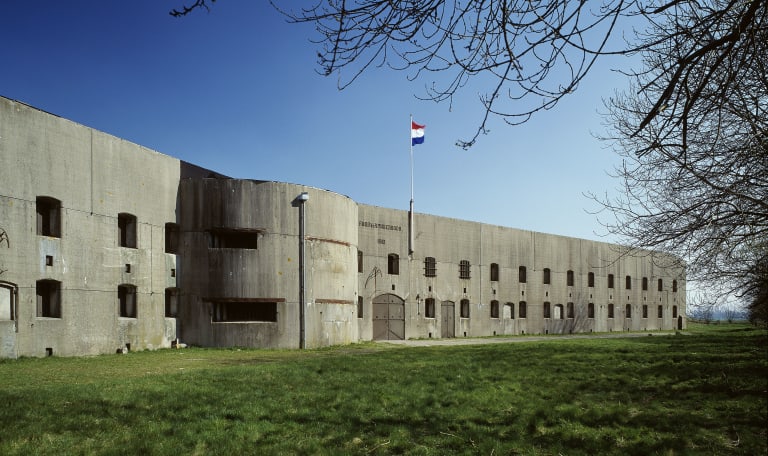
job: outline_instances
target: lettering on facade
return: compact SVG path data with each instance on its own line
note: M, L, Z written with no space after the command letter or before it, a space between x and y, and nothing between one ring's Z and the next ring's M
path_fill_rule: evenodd
M364 221L359 221L359 226L364 227L379 229L389 230L394 231L402 231L401 226L397 225L392 225L372 222Z

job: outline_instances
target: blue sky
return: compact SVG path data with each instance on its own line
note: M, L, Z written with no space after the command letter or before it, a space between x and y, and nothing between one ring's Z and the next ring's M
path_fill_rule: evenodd
M573 96L522 126L510 127L497 119L490 123L491 132L467 152L455 146L455 140L472 136L482 114L477 95L488 87L470 82L452 105L417 100L432 79L407 80L408 73L373 67L348 89L338 91L336 77L319 76L313 26L289 24L264 1L218 0L209 13L201 11L180 20L167 15L170 9L181 6L184 0L135 0L130 2L94 0L4 0L0 2L2 63L0 71L0 94L169 155L236 177L299 183L335 191L362 203L407 210L410 196L409 115L426 126L426 144L415 147L415 208L418 212L589 239L609 240L593 212L598 207L582 194L589 192L613 194L619 182L606 175L619 159L592 135L603 131L600 101L626 85L626 79L609 70L623 62L607 61L598 66Z

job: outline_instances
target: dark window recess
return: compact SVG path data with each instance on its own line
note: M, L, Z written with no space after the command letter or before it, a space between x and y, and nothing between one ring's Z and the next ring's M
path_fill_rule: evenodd
M260 231L251 229L215 229L210 231L210 248L252 249L257 249Z
M608 284L608 288L610 289L614 288L614 275L612 274L608 274L607 278Z
M631 276L627 275L625 279L625 289L627 290L631 290L632 284Z
M427 277L436 277L436 259L433 257L426 257L424 261L424 275Z
M178 316L178 304L179 292L178 288L165 288L165 317L174 318Z
M357 269L358 273L362 273L363 271L363 252L359 250L357 252Z
M426 299L425 300L425 317L428 318L435 318L435 299L433 298L428 298Z
M660 279L658 279L658 285L657 287L658 291L663 291L663 281L660 277Z
M558 304L554 306L554 318L557 319L564 319L564 307L562 304Z
M648 279L647 277L643 277L642 280L642 289L643 291L647 291L648 289Z
M388 274L393 275L399 275L399 255L392 253L388 255Z
M459 266L459 278L464 279L470 279L470 262L467 260L461 260Z
M180 231L179 225L172 223L165 223L165 252L171 254L177 254L179 249Z
M663 318L663 306L659 304L657 312L657 317L659 318Z
M574 304L573 302L569 302L568 301L566 311L567 309L567 318L574 318L575 315Z
M48 197L36 197L37 234L52 237L61 237L61 202L56 199Z
M363 297L361 296L358 297L357 306L357 318L363 318Z
M522 283L526 283L527 279L526 268L525 266L520 266L519 269L519 282Z
M632 317L632 309L631 304L627 304L625 307L625 318L629 318L628 319Z
M588 275L588 287L594 287L595 280L595 276L593 272L589 272Z
M213 303L213 322L277 322L277 302L261 302L239 301L235 302L223 301Z
M609 304L608 307L608 318L614 318L614 304Z
M518 314L520 319L525 319L527 315L527 304L525 301L521 301L520 303L519 301L519 310Z
M126 213L120 213L118 216L118 227L119 247L136 248L137 246L137 220L134 215Z
M677 292L677 282L678 281L674 280L672 282L672 292Z
M132 285L120 285L118 288L119 316L127 318L137 318L137 312L136 287Z
M594 318L594 303L589 303L588 306L588 318Z
M544 268L543 271L543 284L551 284L551 270L548 268Z
M574 276L574 271L570 270L568 270L567 273L567 286L574 286L575 279Z
M672 314L673 318L677 318L678 317L678 313L677 306L673 306L672 310Z
M504 313L503 317L505 318L514 319L515 317L515 304L511 302L509 302L505 304L504 309Z
M491 263L490 268L490 281L499 281L499 265L496 263Z
M499 303L497 300L493 300L490 304L490 313L491 318L499 318Z
M648 318L648 307L647 305L643 305L642 308L642 318Z
M16 300L17 290L16 286L8 283L6 284L0 282L0 320L8 320L12 321L16 319Z
M460 317L463 318L469 318L470 316L470 303L468 299L462 299L460 302Z
M543 309L543 318L551 318L551 306L550 302L544 302Z
M40 280L36 282L36 304L38 317L57 318L61 318L61 282L53 280Z

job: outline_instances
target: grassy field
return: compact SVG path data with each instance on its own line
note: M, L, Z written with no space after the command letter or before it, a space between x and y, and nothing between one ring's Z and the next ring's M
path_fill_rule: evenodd
M0 363L0 454L364 454L599 455L768 454L768 333L742 325L692 326L686 334L622 339L568 340L468 346L411 348L370 343L320 350L288 351L183 349L83 358L24 359Z

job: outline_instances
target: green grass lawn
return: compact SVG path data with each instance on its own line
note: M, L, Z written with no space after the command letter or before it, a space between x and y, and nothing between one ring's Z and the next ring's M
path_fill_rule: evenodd
M468 346L412 348L369 343L321 350L294 351L183 349L83 358L24 359L0 363L0 454L370 454L595 455L768 454L768 333L742 325L693 326L686 334L622 339L568 340Z

